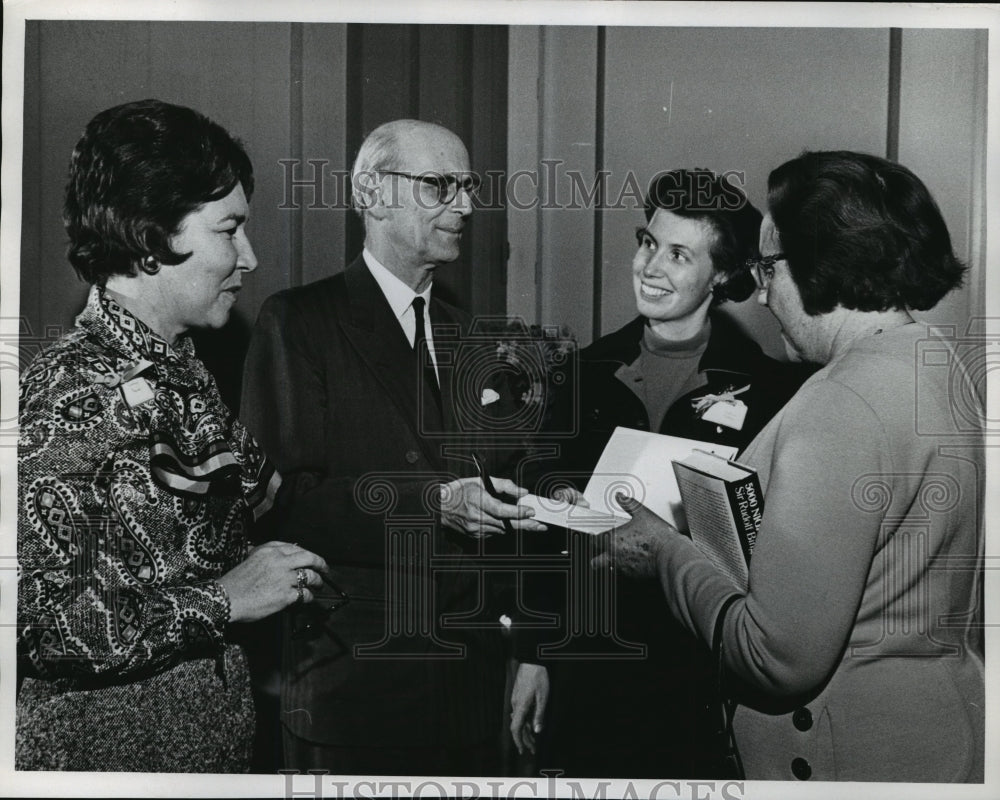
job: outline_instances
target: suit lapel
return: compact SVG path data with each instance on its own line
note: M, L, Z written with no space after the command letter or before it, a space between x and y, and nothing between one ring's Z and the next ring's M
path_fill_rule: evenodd
M409 425L431 464L440 469L445 466L434 438L425 435L419 418L418 389L420 378L416 357L392 309L363 259L360 255L345 271L348 302L347 313L343 315L343 331L357 352L397 407L404 421ZM437 304L432 302L431 321L450 322L448 318L435 309ZM449 413L445 411L445 420L451 419ZM446 431L453 427L446 421ZM450 398L442 403L450 405ZM447 393L443 385L442 396Z
M347 289L347 313L343 315L343 330L357 353L397 407L402 417L423 445L418 417L416 359L403 331L383 293L360 255L344 272Z

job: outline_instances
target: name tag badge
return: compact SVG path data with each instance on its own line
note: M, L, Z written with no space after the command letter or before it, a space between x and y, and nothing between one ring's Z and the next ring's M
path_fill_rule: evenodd
M120 384L124 398L130 407L134 407L153 400L154 396L152 388L148 381L145 378L137 377Z
M738 431L742 429L748 409L747 405L742 400L716 402L701 415L703 420L733 429Z

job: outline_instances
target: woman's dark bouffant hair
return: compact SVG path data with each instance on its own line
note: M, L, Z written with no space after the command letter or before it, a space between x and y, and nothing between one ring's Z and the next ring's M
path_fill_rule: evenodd
M875 156L845 151L807 152L775 169L768 178L768 205L791 275L799 290L805 311L813 316L831 311L837 306L861 311L928 310L951 290L961 285L965 268L952 251L950 237L940 211L924 184L907 168Z
M253 167L242 145L217 124L189 108L149 99L112 107L96 115L87 126L72 155L64 207L64 223L70 240L68 258L82 280L103 286L111 274L135 275L138 268L155 273L158 264L174 265L182 262L191 255L172 251L169 241L186 215L206 203L225 197L240 183L249 201L253 188Z
M700 168L691 170L681 169L660 174L652 180L645 203L645 213L647 221L651 220L657 209L663 209L683 217L701 220L711 225L716 233L716 238L711 250L714 269L726 276L713 289L713 305L725 300L744 301L754 292L755 283L746 261L759 256L758 243L762 215L749 201L744 192L724 175L720 176L709 170Z

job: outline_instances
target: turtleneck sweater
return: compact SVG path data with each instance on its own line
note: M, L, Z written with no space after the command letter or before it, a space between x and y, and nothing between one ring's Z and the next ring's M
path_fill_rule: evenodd
M617 377L636 394L645 406L652 432L658 430L667 411L679 397L705 384L705 380L697 370L708 343L712 326L707 320L702 329L693 337L683 340L670 340L659 335L648 325L644 328L639 357L635 362L617 373Z

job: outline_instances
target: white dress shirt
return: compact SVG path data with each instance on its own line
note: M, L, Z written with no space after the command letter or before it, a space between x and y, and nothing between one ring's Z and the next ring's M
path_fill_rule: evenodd
M416 328L415 314L412 303L418 294L383 265L365 248L362 253L366 265L382 291L412 348L415 342ZM432 284L420 294L425 302L424 325L424 334L438 381L440 382L433 340L430 313L431 292Z

